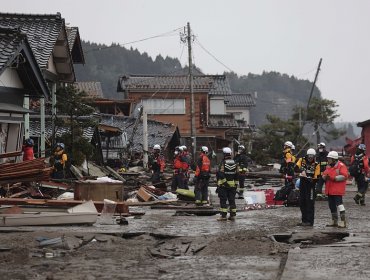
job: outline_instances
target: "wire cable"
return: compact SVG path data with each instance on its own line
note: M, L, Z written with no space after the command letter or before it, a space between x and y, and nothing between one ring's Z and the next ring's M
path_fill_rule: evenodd
M219 63L231 72L237 73L234 71L229 67L222 62L218 59L209 51L202 45L197 37L196 38L195 43L196 43L208 54Z
M117 47L122 47L126 45L133 44L156 38L162 37L166 37L173 36L169 34L171 34L178 31L183 29L183 27L180 27L173 30L157 35L152 36L137 40L125 43L115 45L100 47L84 51L84 53L88 53L93 51L97 51L110 48Z

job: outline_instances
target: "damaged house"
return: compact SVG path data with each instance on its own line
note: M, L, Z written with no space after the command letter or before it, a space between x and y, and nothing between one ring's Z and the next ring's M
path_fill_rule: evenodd
M228 146L234 137L239 138L245 129L250 129L249 117L249 113L245 112L245 118L238 113L234 114L231 106L228 108L227 104L234 104L234 99L230 98L232 94L229 84L225 75L195 75L193 78L194 105L195 111L195 131L197 146L206 145L212 150L219 151L223 146ZM118 82L118 92L123 92L126 99L133 100L133 104L137 106L142 104L148 114L148 118L158 121L176 124L179 128L179 132L185 140L184 142L189 148L191 145L191 96L189 88L189 76L185 75L172 76L166 75L130 75L121 77ZM250 106L256 106L250 95L243 101L245 105L244 110L248 111Z

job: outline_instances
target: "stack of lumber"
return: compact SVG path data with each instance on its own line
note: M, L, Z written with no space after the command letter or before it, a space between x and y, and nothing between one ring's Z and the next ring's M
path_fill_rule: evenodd
M52 167L46 167L45 162L45 158L37 158L37 159L16 163L10 163L0 164L0 184L5 184L19 182L26 182L41 181L45 180L45 181L49 180L52 171Z

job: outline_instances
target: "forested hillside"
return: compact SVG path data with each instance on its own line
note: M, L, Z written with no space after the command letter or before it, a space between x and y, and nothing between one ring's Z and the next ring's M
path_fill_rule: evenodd
M77 64L75 68L78 81L101 81L105 97L115 99L121 99L120 95L116 91L119 76L127 74L179 74L187 72L176 58L158 56L154 59L150 57L147 53L141 53L135 49L127 49L114 44L110 46L87 42L82 42L86 63L84 66ZM311 88L311 82L275 72L265 72L260 75L251 74L239 76L234 73L227 73L226 71L232 90L237 93L251 93L257 97L256 102L256 107L252 109L251 120L254 124L258 125L266 123L265 114L273 114L283 118L289 118L293 106L305 104L308 100ZM319 89L315 88L314 95L320 95Z

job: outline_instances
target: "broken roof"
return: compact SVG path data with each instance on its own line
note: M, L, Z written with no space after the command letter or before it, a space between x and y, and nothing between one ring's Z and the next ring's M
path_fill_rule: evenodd
M129 75L120 77L117 90L118 92L122 92L128 90L131 92L136 91L142 92L145 91L189 91L189 75ZM194 92L207 92L211 95L231 95L231 88L225 75L193 75L193 86Z
M226 106L229 107L251 107L256 106L255 100L252 97L252 95L247 93L243 94L237 94L233 93L233 94L225 96Z
M153 147L155 144L159 144L165 150L168 144L175 135L179 136L178 129L176 125L168 123L164 123L152 120L148 120L148 144L149 148ZM117 127L126 132L128 139L132 135L133 131L133 127L136 119L131 117L122 116L106 115L102 115L101 124ZM133 137L132 150L143 152L143 128L142 121L140 121L138 126Z

